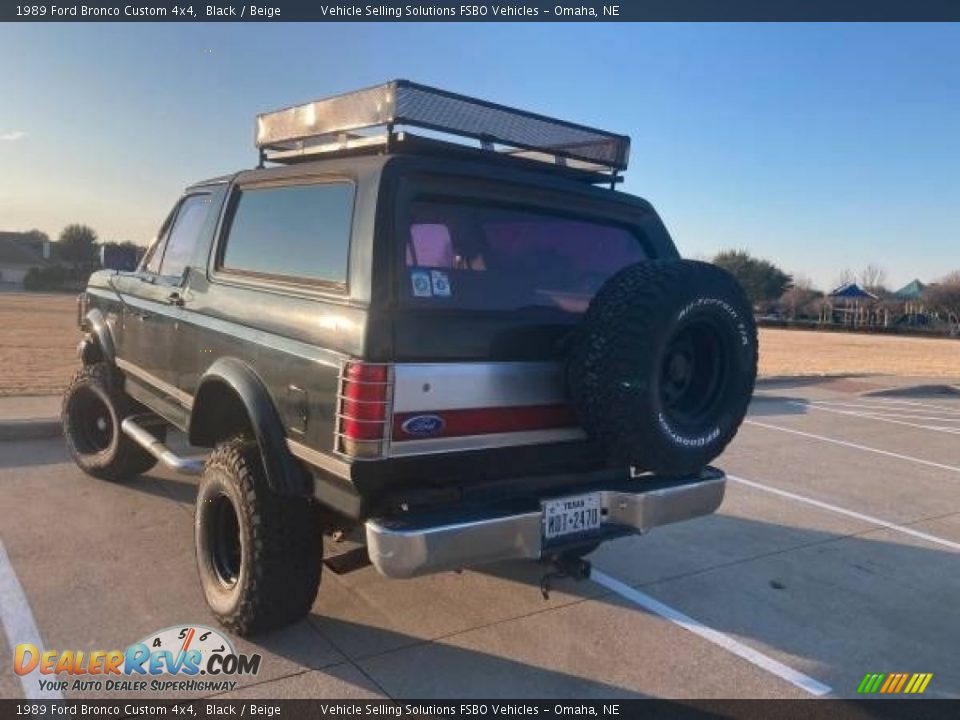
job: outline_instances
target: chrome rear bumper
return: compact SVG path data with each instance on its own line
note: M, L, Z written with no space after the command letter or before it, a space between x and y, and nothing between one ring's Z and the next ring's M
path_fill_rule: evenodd
M424 519L398 520L373 519L366 522L367 551L373 564L385 577L407 578L441 571L459 569L507 559L539 559L550 546L544 546L541 511L537 509L526 512L475 517L467 521L451 522ZM599 490L604 516L600 532L583 538L586 542L608 539L632 533L644 533L655 527L714 513L723 500L726 480L722 473L715 471L709 476L644 490L642 480L631 483L631 489Z

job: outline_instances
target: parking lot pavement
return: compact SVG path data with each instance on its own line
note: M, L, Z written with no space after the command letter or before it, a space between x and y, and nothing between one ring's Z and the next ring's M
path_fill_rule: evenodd
M406 581L387 581L369 567L339 576L327 571L312 616L290 629L237 643L239 650L263 654L262 672L229 695L239 697L806 697L822 693L851 697L866 672L933 672L926 696L960 696L960 673L952 657L960 635L960 572L960 437L960 398L939 394L871 395L894 381L856 378L814 381L780 380L760 387L748 423L719 463L733 478L719 514L606 545L593 555L597 582L560 582L547 601L538 589L542 568L532 563L512 563ZM59 439L0 443L0 536L47 649L120 648L161 628L181 624L214 624L203 603L192 562L192 482L159 472L124 486L96 481L79 473L69 461ZM0 697L19 697L28 691L11 671L12 640L0 637Z

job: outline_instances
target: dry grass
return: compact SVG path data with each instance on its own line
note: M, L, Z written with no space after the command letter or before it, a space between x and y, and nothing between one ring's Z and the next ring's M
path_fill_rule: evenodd
M27 293L0 293L0 396L55 394L61 392L79 365L74 349L80 337L76 324L76 310L75 295Z
M902 336L856 334L850 333L801 331L764 328L760 332L760 374L765 376L865 374L947 378L960 378L960 340L941 338L922 338Z
M960 340L763 329L761 333L760 373L764 376L864 374L898 375L960 378ZM74 350L79 337L75 322L75 296L26 293L1 293L0 298L0 395L26 395L55 394L61 392L78 365Z

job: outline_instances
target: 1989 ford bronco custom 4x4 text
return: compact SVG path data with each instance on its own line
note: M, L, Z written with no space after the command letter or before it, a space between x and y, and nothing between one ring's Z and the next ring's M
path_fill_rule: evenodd
M354 528L362 533L370 560L383 575L402 578L512 558L543 559L587 574L585 555L606 540L714 512L723 498L725 475L708 465L734 436L746 412L756 375L757 347L753 314L737 282L713 265L681 260L665 228L648 202L614 190L627 164L629 138L403 81L259 115L257 122L258 168L194 184L180 198L136 273L96 272L80 300L82 368L64 395L64 433L75 462L92 476L120 482L161 464L200 476L195 518L196 561L206 601L221 622L241 635L282 625L306 615L316 597L323 561L323 530ZM174 451L166 440L178 430L192 447L213 449L204 457Z

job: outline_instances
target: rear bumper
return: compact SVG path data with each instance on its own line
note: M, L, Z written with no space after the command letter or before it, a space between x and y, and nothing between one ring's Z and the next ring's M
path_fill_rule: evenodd
M508 559L536 559L567 546L599 542L629 534L644 533L655 527L711 514L721 505L727 480L722 472L710 468L698 477L671 481L652 481L648 478L635 480L608 488L584 488L584 492L600 492L603 518L600 530L574 537L566 537L561 544L544 542L540 507L532 507L508 513L490 511L475 513L467 520L434 516L397 519L371 519L366 522L366 538L369 555L373 564L383 575L393 578L406 578ZM575 494L566 492L553 497Z

